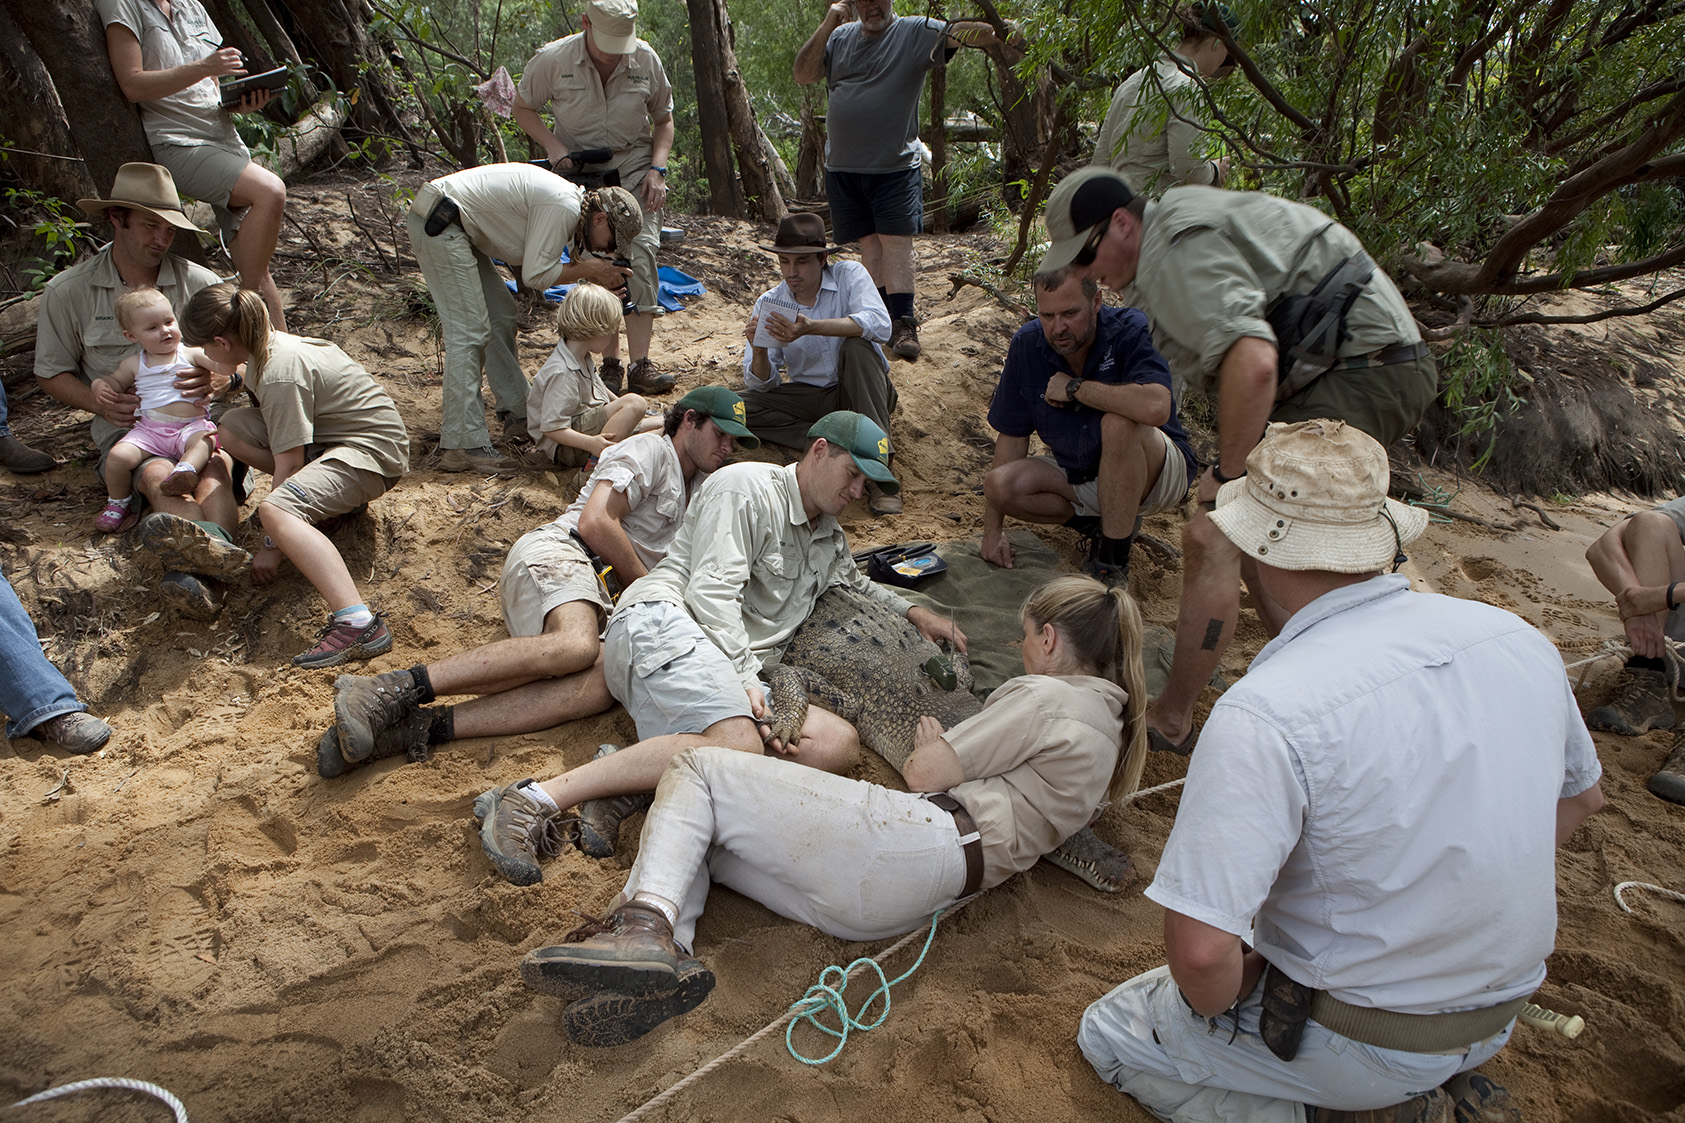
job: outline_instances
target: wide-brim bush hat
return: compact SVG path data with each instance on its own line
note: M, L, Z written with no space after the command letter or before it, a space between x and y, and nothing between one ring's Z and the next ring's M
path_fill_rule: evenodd
M87 198L78 200L77 206L92 217L100 218L108 208L115 207L142 210L180 229L202 234L207 233L186 218L171 174L167 168L152 163L131 162L121 165L115 177L109 199Z

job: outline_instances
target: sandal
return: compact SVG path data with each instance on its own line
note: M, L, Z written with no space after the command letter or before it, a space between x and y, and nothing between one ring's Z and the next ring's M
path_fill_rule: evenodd
M1149 727L1147 731L1148 746L1150 751L1159 752L1167 752L1184 757L1189 756L1195 747L1198 734L1198 730L1190 730L1180 743L1174 742L1155 728Z

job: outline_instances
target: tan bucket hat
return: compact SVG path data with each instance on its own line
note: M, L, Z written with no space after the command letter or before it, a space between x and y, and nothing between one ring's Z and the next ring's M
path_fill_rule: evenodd
M91 217L101 218L108 207L119 207L143 210L180 229L202 234L207 232L193 224L185 215L171 175L167 168L151 163L132 162L123 164L116 174L109 199L80 199L76 205Z
M1247 458L1247 476L1224 484L1210 519L1248 558L1279 569L1358 573L1385 569L1427 528L1428 512L1387 498L1390 476L1386 451L1374 438L1342 421L1322 419L1290 424L1272 423Z

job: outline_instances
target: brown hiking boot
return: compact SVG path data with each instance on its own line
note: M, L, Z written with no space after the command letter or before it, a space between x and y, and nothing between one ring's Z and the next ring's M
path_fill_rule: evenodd
M1453 1123L1452 1099L1443 1088L1437 1088L1402 1103L1383 1108L1358 1111L1338 1111L1325 1108L1307 1108L1307 1123Z
M360 762L370 757L382 732L413 714L420 705L420 692L410 671L404 669L386 672L372 677L341 674L335 681L335 716L340 738L340 750L348 762Z
M603 922L592 921L568 936L563 944L535 949L524 957L521 967L522 980L531 988L545 994L572 993L578 988L627 995L669 995L678 988L678 953L673 941L671 925L658 910L630 902L611 912Z
M371 751L358 760L349 760L342 752L342 736L338 725L328 728L317 745L317 773L324 779L334 778L363 764L402 754L411 762L424 762L430 758L432 749L428 742L428 735L434 714L431 708L416 708L397 722L382 729L375 739Z
M893 320L889 349L904 360L913 361L918 359L922 353L922 347L918 338L916 321L913 317L905 316Z
M481 825L480 838L487 857L502 876L515 885L531 885L542 881L539 859L555 856L573 832L576 821L565 820L559 812L525 793L522 789L536 782L529 779L507 787L484 792L474 801L474 815Z
M653 360L645 358L633 362L627 373L627 388L630 392L649 395L660 395L671 391L677 382L677 375L661 372Z
M523 462L503 455L489 446L472 449L442 449L437 468L446 473L469 472L484 474L506 475L517 473L523 469Z
M54 742L69 753L83 755L96 752L105 746L112 734L112 729L106 722L82 711L73 711L54 716L40 723L33 731L40 739Z
M580 850L588 856L600 859L612 857L617 845L619 831L624 819L634 814L645 811L651 806L653 797L648 792L589 800L580 805L577 844ZM593 759L601 759L618 750L619 746L612 744L601 744Z
M1522 1114L1505 1087L1476 1071L1458 1074L1442 1087L1451 1098L1455 1123L1522 1123Z
M617 395L621 394L624 383L625 371L622 361L617 357L605 357L597 365L598 374L609 391Z
M1676 735L1671 751L1659 770L1649 778L1646 785L1649 791L1660 798L1672 803L1685 805L1685 733Z
M1589 712L1586 719L1590 729L1614 732L1628 736L1636 736L1652 729L1665 730L1673 728L1675 717L1665 677L1660 671L1630 667L1623 670L1617 682L1614 694L1608 703Z
M663 1023L699 1006L715 986L715 975L696 958L684 958L677 965L677 988L667 994L639 996L607 992L579 999L565 1008L562 1015L562 1025L570 1040L587 1047L604 1048L623 1045L640 1038Z
M874 482L869 482L866 489L869 510L872 515L879 516L897 515L903 512L903 501L899 493L891 496Z

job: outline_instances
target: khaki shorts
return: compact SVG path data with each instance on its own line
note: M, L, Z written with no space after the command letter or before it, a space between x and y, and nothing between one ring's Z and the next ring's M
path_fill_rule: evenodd
M514 637L542 635L547 614L561 605L577 601L591 602L598 609L598 627L600 633L613 606L585 551L567 532L552 522L523 535L510 550L503 568L499 587L506 630Z
M1140 503L1138 516L1147 516L1178 508L1186 499L1190 482L1185 458L1168 435L1161 430L1155 430L1165 445L1165 459L1157 481ZM1097 517L1101 514L1097 479L1078 485L1071 485L1076 495L1076 514ZM1058 469L1057 461L1050 455L1042 455L1032 458Z
M397 481L370 470L359 468L335 458L337 446L311 445L306 450L306 464L261 501L313 524L330 517L348 512L383 495ZM260 409L248 406L227 410L218 423L221 433L259 448L270 449L268 435Z
M569 427L576 432L586 435L597 435L601 433L607 419L607 406L593 406L580 413ZM552 461L560 467L577 468L582 466L594 455L576 447L557 444Z
M225 240L232 239L239 229L247 208L231 209L228 204L231 191L252 161L249 150L235 151L212 144L184 145L163 144L153 146L153 153L158 162L169 169L178 192L185 196L211 205Z

